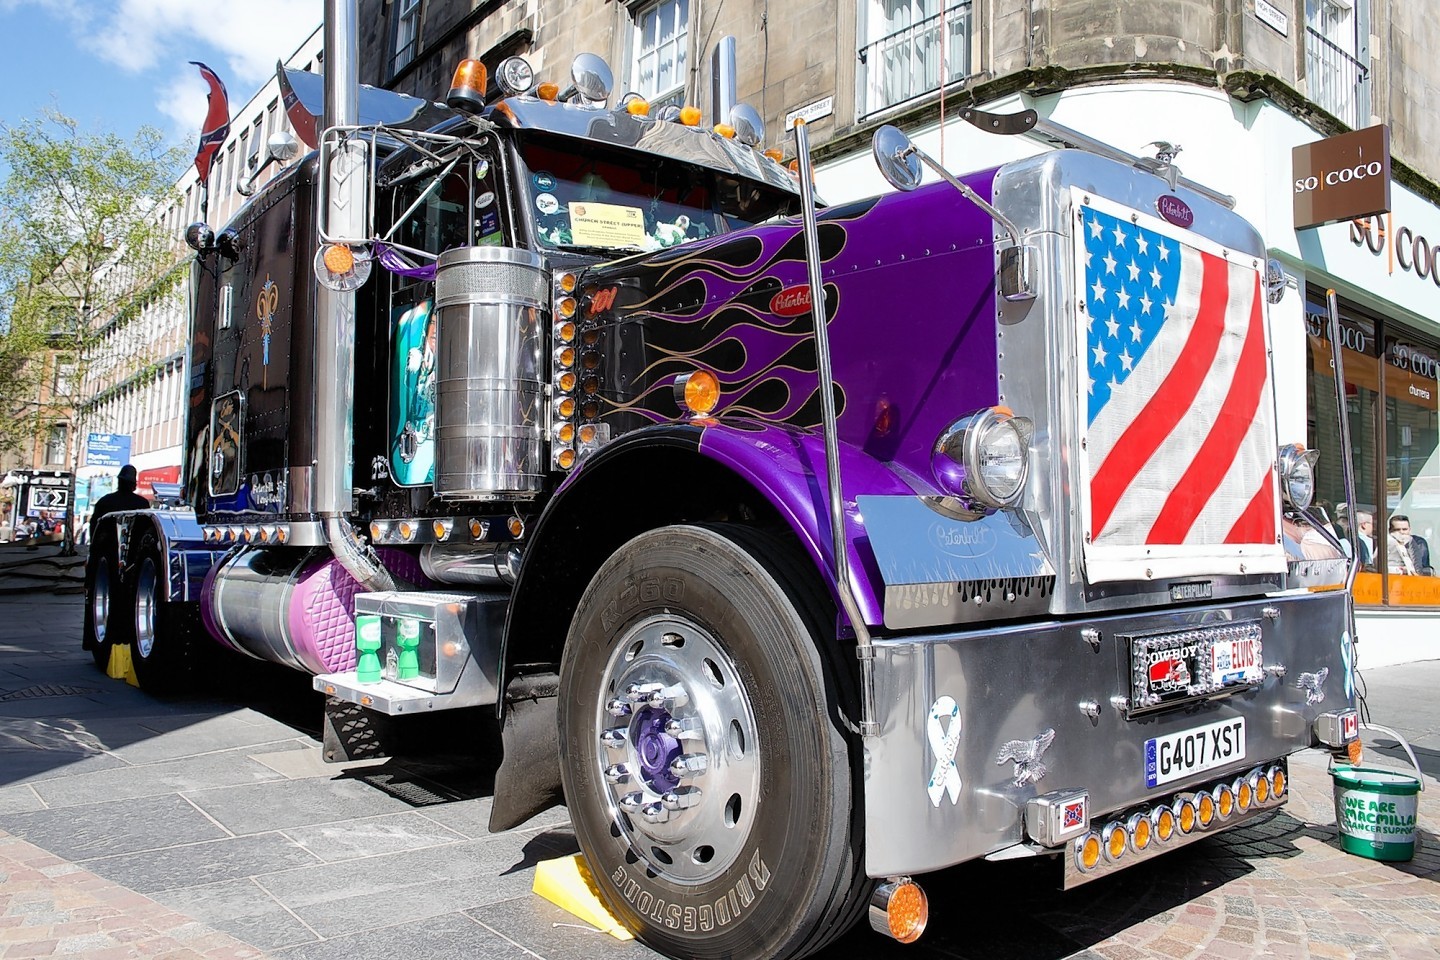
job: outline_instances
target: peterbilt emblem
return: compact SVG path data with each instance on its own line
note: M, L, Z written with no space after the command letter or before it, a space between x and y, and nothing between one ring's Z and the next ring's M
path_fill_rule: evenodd
M1046 729L1031 740L1013 740L1006 743L997 753L995 761L999 765L1011 760L1014 764L1012 783L1018 787L1031 783L1038 784L1046 775L1048 771L1040 758L1053 742L1056 735L1054 729Z
M769 306L770 312L782 317L792 317L799 316L810 311L812 302L810 288L807 284L783 289L772 298Z
M1194 214L1191 208L1179 197L1169 194L1163 194L1157 199L1156 204L1157 211L1162 218L1172 224L1187 229L1194 225Z

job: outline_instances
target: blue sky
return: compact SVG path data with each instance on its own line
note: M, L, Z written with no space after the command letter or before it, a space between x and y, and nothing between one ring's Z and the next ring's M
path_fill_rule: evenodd
M168 141L194 150L205 113L207 87L190 60L207 62L226 82L232 111L243 105L274 71L275 61L292 53L322 21L324 0L0 0L0 37L6 54L0 58L0 124L35 116L51 104L79 121L87 132L112 131L128 136L145 124L159 129Z

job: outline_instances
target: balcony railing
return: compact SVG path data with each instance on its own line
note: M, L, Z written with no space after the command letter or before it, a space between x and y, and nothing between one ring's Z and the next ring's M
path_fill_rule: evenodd
M1352 55L1312 28L1306 27L1306 77L1309 98L1353 129L1367 124L1370 116L1370 105L1368 68Z
M942 13L916 22L859 49L859 113L862 117L935 91L943 84L967 77L970 72L971 0L950 3Z

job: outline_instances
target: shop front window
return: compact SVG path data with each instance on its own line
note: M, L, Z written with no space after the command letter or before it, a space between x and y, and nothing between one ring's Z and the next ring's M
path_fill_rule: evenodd
M1360 605L1440 606L1440 581L1428 546L1440 532L1440 391L1437 387L1437 345L1393 321L1367 316L1341 301L1342 357L1345 375L1344 402L1354 465L1357 527L1362 566L1355 583L1355 600ZM1309 446L1322 454L1317 477L1316 505L1334 524L1342 538L1348 536L1350 519L1346 514L1336 402L1326 308L1320 295L1313 293L1307 306Z

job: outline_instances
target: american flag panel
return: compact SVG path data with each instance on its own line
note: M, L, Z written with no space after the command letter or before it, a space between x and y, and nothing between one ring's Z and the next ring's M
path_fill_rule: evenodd
M1277 445L1267 329L1258 266L1250 255L1233 255L1202 237L1104 201L1077 204L1076 276L1083 279L1077 323L1083 436L1081 460L1087 577L1092 581L1282 571L1285 563L1279 540L1279 494L1275 469Z

